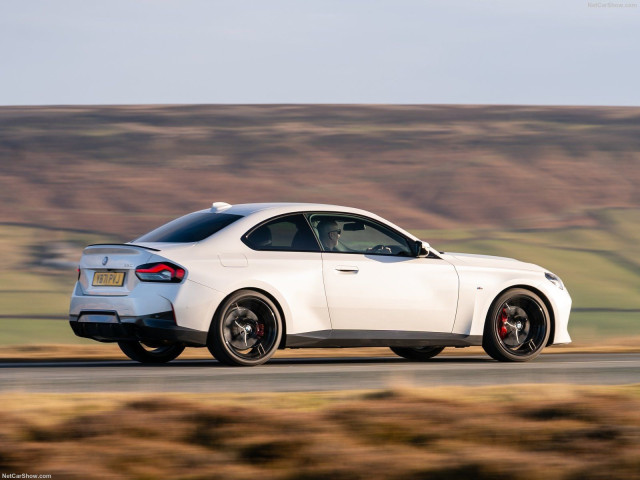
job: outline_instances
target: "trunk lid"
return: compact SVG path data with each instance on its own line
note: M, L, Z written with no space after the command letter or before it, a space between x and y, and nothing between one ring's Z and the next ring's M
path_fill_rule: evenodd
M122 244L124 245L92 245L85 248L80 261L80 274L79 283L84 293L88 295L128 295L135 287L139 283L139 279L135 276L135 270L137 266L147 263L154 254L154 250L136 245Z

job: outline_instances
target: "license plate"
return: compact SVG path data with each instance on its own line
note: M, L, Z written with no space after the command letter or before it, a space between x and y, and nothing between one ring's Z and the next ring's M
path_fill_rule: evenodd
M92 286L112 286L119 287L123 285L124 281L124 272L98 272L94 274Z

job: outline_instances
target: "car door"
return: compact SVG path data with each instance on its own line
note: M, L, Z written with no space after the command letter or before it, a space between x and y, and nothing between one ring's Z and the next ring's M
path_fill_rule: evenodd
M458 300L458 276L453 266L435 255L424 258L417 258L412 255L408 240L404 236L387 226L368 218L354 215L318 213L308 215L309 220L322 245L323 277L332 326L334 330L344 330L452 332Z

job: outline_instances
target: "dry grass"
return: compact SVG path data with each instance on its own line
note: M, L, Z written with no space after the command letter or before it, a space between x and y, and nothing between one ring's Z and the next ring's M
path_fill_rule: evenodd
M66 345L60 344L48 345L44 344L0 346L0 362L73 361L126 360L125 356L115 344L103 344L97 343L93 345ZM273 358L316 358L393 357L397 356L386 347L375 347L373 348L323 348L291 349L279 350ZM580 343L550 347L544 350L542 354L575 353L640 353L640 338L635 337L607 339L601 343ZM441 355L447 356L486 355L480 346L466 348L446 348ZM208 360L213 358L206 348L187 348L179 358L195 360L199 359Z
M0 415L0 471L11 472L49 473L62 479L161 478L204 479L389 479L561 479L640 478L640 387L587 387L519 386L515 387L453 388L367 392L205 396L172 394L159 397L110 395L2 395L3 411Z
M101 344L97 343L93 345L66 345L60 344L48 345L44 344L0 346L0 362L74 361L126 360L125 356L115 344ZM279 350L273 358L332 358L393 357L397 356L386 347L375 347L373 348L323 348L291 349ZM607 339L601 343L580 343L550 347L544 350L542 354L589 353L640 353L640 338L635 337ZM447 348L440 355L449 356L486 355L480 346L466 348ZM213 358L206 348L187 348L178 359L209 360Z

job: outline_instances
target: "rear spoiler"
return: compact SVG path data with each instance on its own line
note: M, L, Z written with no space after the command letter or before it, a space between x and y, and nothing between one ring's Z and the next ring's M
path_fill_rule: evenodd
M162 250L146 246L139 245L128 243L124 244L110 243L107 243L103 244L91 244L84 248L99 246L101 247L108 246L119 246L132 247L136 247L145 249L153 251L160 251Z

